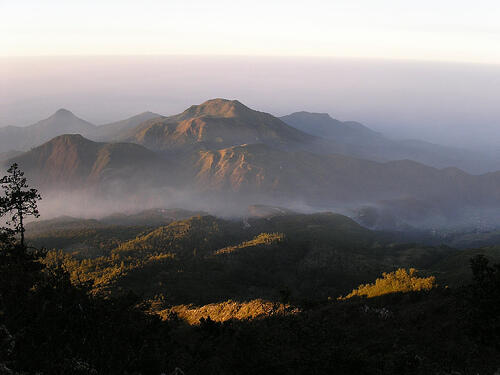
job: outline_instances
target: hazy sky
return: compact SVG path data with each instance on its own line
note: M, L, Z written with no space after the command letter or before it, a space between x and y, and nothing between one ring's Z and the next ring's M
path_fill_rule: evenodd
M65 107L86 120L99 124L122 119L147 110L166 115L177 114L193 104L198 104L208 99L220 97L239 100L253 108L277 115L283 115L302 110L317 112L327 112L338 119L360 121L373 128L393 136L418 138L448 144L479 148L486 146L500 151L500 65L329 58L235 57L64 57L0 58L0 125L28 125L49 116L59 108Z
M0 0L0 55L4 56L154 54L320 56L404 58L424 60L437 60L500 63L500 3L496 0L421 0L417 1L395 0L244 0L140 0Z
M499 0L323 0L269 0L265 1L205 0L0 0L0 125L28 125L48 116L60 107L66 107L82 117L97 124L120 119L147 110L169 115L214 97L237 99L254 108L279 115L301 110L324 112L343 120L356 120L393 136L419 138L446 144L500 150L500 4Z

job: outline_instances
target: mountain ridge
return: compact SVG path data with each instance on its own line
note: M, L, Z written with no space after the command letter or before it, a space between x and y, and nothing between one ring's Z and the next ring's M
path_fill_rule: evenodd
M143 112L128 118L121 120L97 126L96 131L95 140L100 141L112 141L116 138L119 133L132 129L137 126L143 122L156 118L164 117L163 116L153 112L149 111L145 111Z
M130 142L136 142L154 150L162 151L177 150L184 148L191 150L195 149L227 147L247 143L267 143L279 147L290 145L298 146L302 143L316 141L315 137L306 134L286 124L272 115L250 109L237 100L219 99L211 99L199 105L193 105L180 114L147 121L131 131L121 135L117 139Z
M38 147L6 161L5 164L17 163L30 179L36 181L37 185L43 188L79 189L104 183L130 173L129 183L141 172L149 173L150 169L161 164L160 160L155 153L139 145L123 143L111 143L95 142L88 139L79 134L65 134L56 137Z
M78 133L90 138L95 131L96 127L95 125L76 116L67 109L60 108L50 116L31 125L24 127L15 127L11 126L0 129L0 150L10 151L13 150L26 150L40 145L59 135L69 133Z
M410 159L439 168L452 167L458 167L474 174L484 173L498 169L500 161L477 152L445 146L415 139L394 140L386 137L382 133L376 132L360 123L352 121L340 121L325 113L317 113L303 111L280 117L283 121L307 133L350 145L354 154L356 150L362 149L366 153L355 155L372 160L383 161L406 159Z
M71 191L90 189L118 196L113 186L121 191L133 191L135 197L143 196L147 198L154 190L158 193L174 188L180 194L180 198L191 209L201 209L206 211L205 207L226 207L234 212L246 210L249 204L269 204L293 209L296 202L301 207L346 208L386 202L396 202L387 206L403 207L406 202L422 202L421 206L436 207L428 212L442 214L444 218L452 219L460 212L472 207L500 208L500 171L477 176L472 175L456 168L439 169L411 160L379 162L337 154L321 154L300 150L284 150L265 144L246 144L217 149L206 149L196 150L186 155L160 155L140 145L132 143L108 143L91 141L80 135L62 135L28 152L8 160L6 164L17 162L34 184L46 191L52 189Z

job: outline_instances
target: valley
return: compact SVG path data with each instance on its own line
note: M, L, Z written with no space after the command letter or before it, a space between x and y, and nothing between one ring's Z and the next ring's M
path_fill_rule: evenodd
M96 127L65 110L26 128L1 128L0 154L4 169L24 180L16 189L36 187L43 199L25 198L35 206L7 205L21 193L8 195L14 177L3 179L5 214L34 215L12 230L12 220L1 230L0 261L4 309L16 348L28 347L29 359L20 348L5 356L7 363L28 370L55 368L46 359L58 355L62 362L57 373L143 373L157 374L165 370L185 373L228 373L253 373L260 367L267 373L306 373L313 367L320 373L400 374L402 368L416 374L446 374L457 369L490 373L500 367L497 335L500 246L500 172L492 159L482 164L480 155L418 141L394 141L356 122L340 122L325 114L300 112L279 118L250 108L236 100L212 99L170 117L146 112L128 119ZM13 314L20 306L38 306L30 319ZM83 363L63 351L57 342L64 342L84 358ZM126 350L128 361L122 361L122 350ZM91 334L97 326L102 337ZM445 356L450 349L456 357ZM72 328L59 330L61 324Z

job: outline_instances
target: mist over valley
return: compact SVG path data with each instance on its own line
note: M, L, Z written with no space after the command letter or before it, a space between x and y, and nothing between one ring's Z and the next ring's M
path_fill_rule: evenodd
M3 134L0 144L4 166L16 163L24 170L31 183L39 188L45 198L40 206L47 218L66 215L98 218L111 213L139 211L146 209L176 207L209 212L225 217L245 217L249 205L262 204L287 208L302 212L336 211L346 214L368 226L390 229L406 226L425 229L438 229L469 225L472 229L493 228L500 222L497 214L500 200L500 172L495 171L496 160L477 153L419 141L395 141L356 122L340 122L326 114L298 112L279 118L248 107L237 100L214 99L190 107L178 115L168 116L145 112L124 120L98 126L81 119L66 109L60 109L48 118L28 127L0 129ZM362 213L370 211L371 219Z

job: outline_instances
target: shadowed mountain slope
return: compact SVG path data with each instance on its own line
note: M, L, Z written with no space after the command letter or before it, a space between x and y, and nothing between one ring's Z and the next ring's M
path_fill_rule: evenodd
M303 198L312 204L319 204L329 202L358 202L411 197L443 204L456 204L460 206L493 203L497 205L500 201L500 173L491 173L479 176L473 176L455 168L438 169L408 160L381 163L339 155L319 155L307 152L287 152L273 149L265 145L253 144L232 147L215 151L200 151L197 158L193 159L194 178L201 189L218 190L245 193L263 193L286 199L295 198Z
M59 136L46 143L10 160L5 164L18 163L35 184L44 188L73 189L79 189L90 186L102 186L115 180L127 181L135 185L141 182L141 178L155 176L155 169L161 166L162 162L153 152L135 144L123 143L117 143L113 144L93 142L77 134L68 134Z

